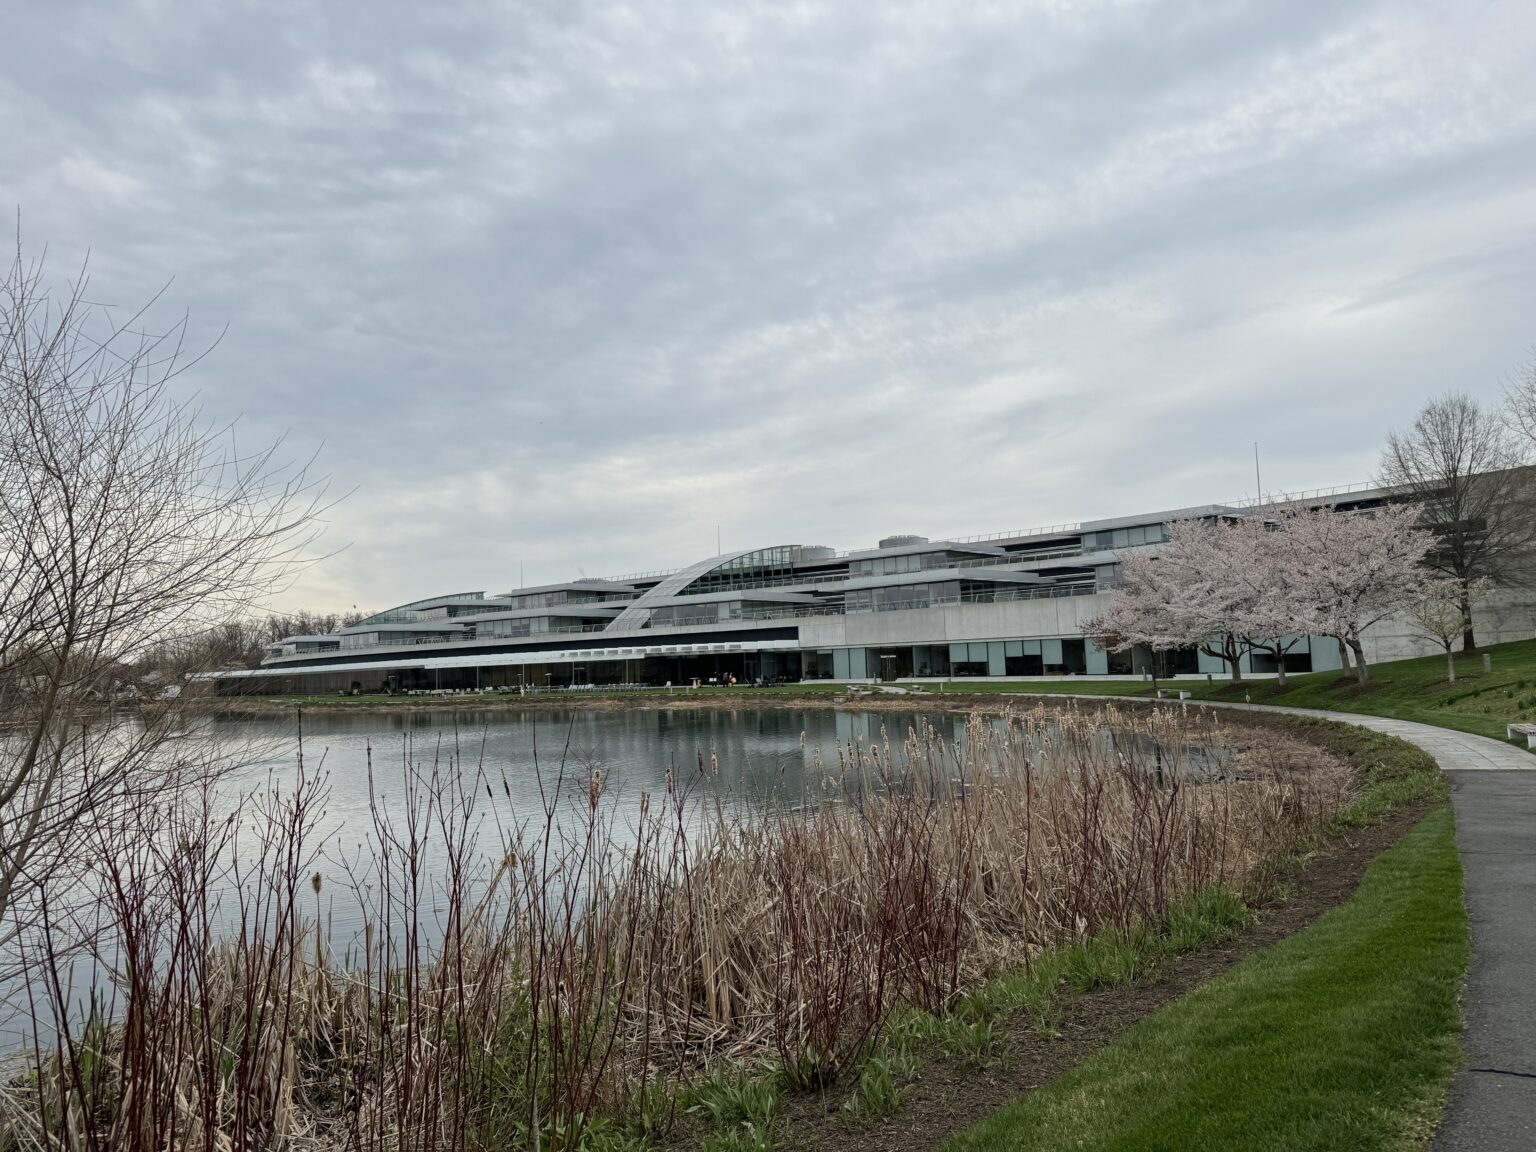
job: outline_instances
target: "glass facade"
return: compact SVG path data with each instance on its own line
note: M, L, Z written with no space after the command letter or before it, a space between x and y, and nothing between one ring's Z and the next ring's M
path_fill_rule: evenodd
M887 611L929 607L935 604L955 603L960 600L960 583L956 581L945 581L928 584L912 584L850 591L845 594L845 612Z
M1300 673L1314 671L1310 639L1302 639L1291 647L1284 655L1284 665L1287 673ZM1274 673L1278 671L1278 662L1273 652L1254 650L1250 655L1250 670L1255 673Z
M474 639L519 638L552 633L572 633L588 631L606 624L607 620L564 616L544 616L479 621L474 626Z
M705 573L691 583L681 594L693 595L759 586L782 581L792 575L794 566L800 559L801 546L778 546L759 550L736 557Z
M1160 522L1156 524L1088 533L1083 536L1083 548L1084 552L1130 547L1165 542L1168 538L1166 526Z
M482 591L451 594L414 602L372 615L360 622L363 625L389 623L409 623L418 620L421 606L434 604L444 600L461 601L479 600L485 598Z
M579 589L575 590L562 589L545 592L514 595L507 598L511 607L521 609L559 606L569 604L600 603L604 598L604 594L596 591Z
M949 654L950 650L948 645L921 645L913 647L913 675L920 677L946 677L952 674Z
M723 620L741 619L741 601L725 601L661 606L651 610L650 620L653 628L671 626L686 626L718 623Z
M804 676L808 679L895 679L909 677L988 677L1056 675L1083 675L1087 672L1086 640L1075 637L1062 638L972 641L941 644L831 649L804 653Z
M890 556L874 557L852 561L849 566L849 576L862 577L897 574L949 567L951 562L947 552L937 551L922 553L907 553Z

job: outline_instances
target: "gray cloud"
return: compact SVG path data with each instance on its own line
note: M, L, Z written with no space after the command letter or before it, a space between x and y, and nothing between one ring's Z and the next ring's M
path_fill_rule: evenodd
M678 564L725 545L798 540L854 545L895 530L968 533L1240 496L1251 489L1250 442L1262 441L1267 485L1298 488L1364 478L1384 431L1447 386L1490 396L1531 343L1536 286L1536 14L1522 1L1314 3L765 4L52 4L26 0L7 17L7 65L0 73L0 202L21 206L26 236L66 269L90 246L97 296L129 304L175 276L169 297L224 343L195 376L210 412L242 416L249 435L290 434L355 494L335 512L331 542L352 544L291 595L316 607L399 602L448 587L508 587L522 562L538 581Z

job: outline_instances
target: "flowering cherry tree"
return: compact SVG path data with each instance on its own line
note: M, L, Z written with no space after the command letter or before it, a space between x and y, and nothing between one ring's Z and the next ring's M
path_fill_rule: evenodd
M1234 682L1241 680L1240 657L1248 650L1272 653L1283 684L1285 654L1307 635L1331 636L1355 657L1355 672L1361 684L1369 682L1362 637L1365 630L1388 614L1408 610L1423 599L1431 577L1423 564L1434 537L1416 526L1422 510L1406 503L1357 513L1326 508L1289 510L1277 518L1257 516L1176 522L1169 527L1169 543L1157 554L1128 554L1122 561L1123 583L1108 611L1083 623L1080 630L1116 652L1140 645L1158 651L1189 646L1226 661Z
M1252 594L1242 582L1232 579L1229 526L1191 519L1169 524L1169 542L1156 554L1130 553L1121 559L1122 582L1108 611L1081 624L1080 631L1113 651L1124 651L1140 644L1155 651L1191 647L1226 661L1234 681L1241 681L1240 658L1250 645L1242 625Z
M1281 531L1285 524L1263 516L1253 516L1218 522L1216 526L1223 578L1232 584L1232 626L1252 650L1266 652L1274 657L1279 684L1286 682L1285 661L1287 653L1304 639L1305 633L1297 627L1305 613L1306 601L1288 559Z
M1336 637L1354 654L1358 681L1362 686L1370 681L1361 639L1366 629L1388 615L1408 609L1423 596L1430 576L1423 563L1434 544L1433 535L1417 526L1422 510L1415 504L1398 504L1362 512L1342 513L1326 507L1288 512L1276 533L1277 561L1289 575L1296 614L1294 631Z

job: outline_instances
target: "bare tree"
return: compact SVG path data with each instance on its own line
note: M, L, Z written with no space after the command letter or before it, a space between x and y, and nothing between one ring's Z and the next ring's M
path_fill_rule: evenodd
M301 610L294 613L231 617L195 634L181 635L152 647L138 661L136 666L141 673L165 674L193 667L210 670L255 668L260 664L269 646L290 636L303 635L330 635L367 617L368 613L355 610L339 613L320 613Z
M1536 350L1533 350L1529 358L1505 380L1505 418L1512 432L1525 441L1525 454L1527 458L1536 453Z
M1463 635L1464 650L1473 651L1476 645L1471 613L1472 588L1479 579L1507 585L1528 580L1533 545L1536 541L1536 513L1529 474L1521 466L1520 448L1499 413L1483 407L1464 393L1450 393L1427 404L1407 431L1391 433L1382 457L1379 480L1422 507L1425 525L1436 533L1436 545L1426 560L1430 567L1459 582L1467 621Z
M128 723L116 707L127 668L144 653L243 614L292 577L315 536L324 485L277 456L278 445L241 451L231 429L210 426L192 404L173 393L173 381L199 358L184 353L185 318L156 333L148 329L148 309L121 318L89 301L84 270L58 295L50 294L42 262L25 259L18 239L15 258L0 278L0 954L45 896L86 866L81 850L96 823L210 768L207 751L197 742L176 738L174 686L142 704Z
M1446 656L1448 683L1454 683L1456 679L1454 656L1455 641L1462 636L1469 617L1469 611L1487 591L1487 581L1478 581L1474 586L1470 605L1465 605L1462 585L1454 579L1442 577L1427 582L1423 592L1409 607L1409 613L1415 624L1425 635L1434 639L1441 647Z

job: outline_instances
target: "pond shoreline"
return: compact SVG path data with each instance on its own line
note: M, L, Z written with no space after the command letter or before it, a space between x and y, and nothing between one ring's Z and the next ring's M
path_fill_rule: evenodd
M918 710L944 712L969 711L1005 712L1022 701L1047 702L1053 694L985 692L861 693L822 691L793 692L761 692L748 688L700 693L612 695L553 694L534 697L469 695L445 697L335 697L292 698L230 697L189 700L186 705L199 712L228 717L264 717L289 714L293 711L376 715L462 712L466 711L501 712L588 710L601 711L645 711L665 709L776 710L824 709L854 711ZM1149 697L1104 695L1104 703L1149 701ZM1085 703L1084 698L1061 693L1061 702Z

